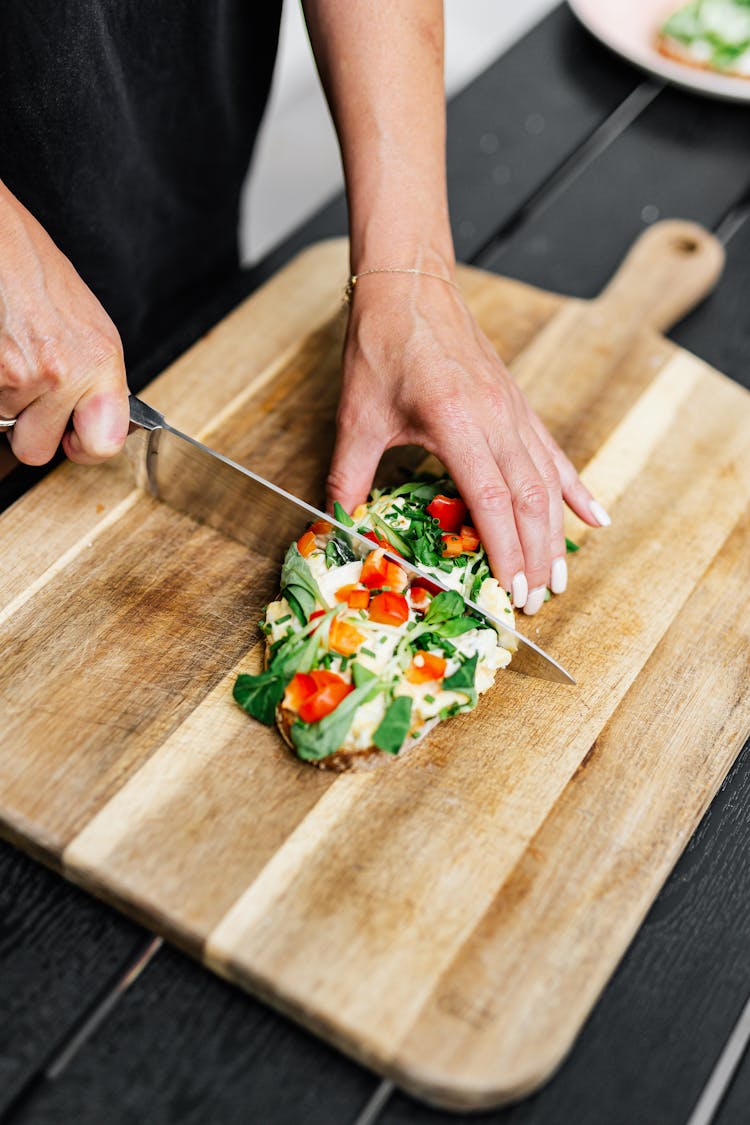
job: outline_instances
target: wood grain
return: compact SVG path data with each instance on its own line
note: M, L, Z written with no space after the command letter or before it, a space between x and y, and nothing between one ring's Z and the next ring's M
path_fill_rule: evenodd
M81 517L77 537L49 520L56 547L16 585L3 625L9 752L0 757L0 813L5 834L183 945L222 974L257 992L349 1052L434 1103L475 1108L499 1103L541 1082L564 1053L734 757L750 724L744 631L731 623L734 606L746 584L750 482L750 400L744 391L655 333L711 287L720 264L714 242L688 227L655 228L597 302L572 302L472 270L461 274L468 301L557 435L569 437L585 479L613 514L613 528L595 533L569 518L583 549L570 560L571 589L528 626L579 678L576 690L508 675L473 714L444 725L408 756L372 774L327 777L303 766L231 704L235 671L257 666L259 654L253 623L276 578L251 552L119 483L112 511ZM336 243L310 252L182 358L145 396L175 422L285 486L319 502L332 433L342 318L331 316L345 249ZM264 337L272 306L283 298L294 305L294 322L284 339ZM57 473L0 521L0 535L19 517L33 525L36 497L59 486ZM512 1022L497 1015L501 983L508 993ZM40 682L26 673L41 662L56 673ZM216 370L227 370L226 384L202 384ZM676 714L664 713L668 691Z

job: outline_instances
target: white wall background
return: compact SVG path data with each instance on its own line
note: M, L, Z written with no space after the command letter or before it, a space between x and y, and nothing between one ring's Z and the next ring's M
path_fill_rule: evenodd
M245 187L241 233L242 256L245 263L257 260L342 187L341 168L335 136L315 70L298 0L284 0L280 48L270 102L258 144L251 174ZM446 26L446 84L448 95L460 89L556 4L559 0L445 0Z

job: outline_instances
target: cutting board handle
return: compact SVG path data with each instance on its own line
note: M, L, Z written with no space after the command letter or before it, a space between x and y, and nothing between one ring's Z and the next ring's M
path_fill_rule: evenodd
M666 220L650 226L634 243L614 277L598 299L597 304L606 306L607 317L616 316L621 323L649 325L659 331L667 331L712 291L722 271L725 258L724 248L712 234L698 224L682 220Z

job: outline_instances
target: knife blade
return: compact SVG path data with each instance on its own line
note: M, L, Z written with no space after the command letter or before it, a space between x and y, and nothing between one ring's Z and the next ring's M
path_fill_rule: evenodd
M132 394L130 400L130 423L145 434L145 454L140 463L140 484L158 499L236 540L266 558L280 565L290 543L296 540L309 522L322 518L339 531L357 555L363 558L372 551L374 545L353 527L347 527L332 517L170 425L161 413ZM575 679L556 660L517 630L465 598L465 604L476 616L516 639L519 645L508 670L560 683L575 684ZM445 590L450 589L431 572L426 572L400 556L385 553L412 575Z

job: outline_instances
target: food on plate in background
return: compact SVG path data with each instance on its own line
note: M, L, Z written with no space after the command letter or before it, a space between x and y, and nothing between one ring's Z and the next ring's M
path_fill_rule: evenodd
M750 0L691 0L672 14L660 27L657 38L658 49L665 56L683 63L735 77L750 78Z

